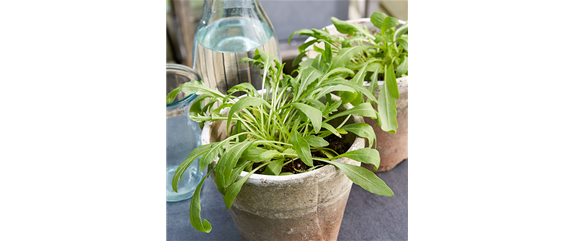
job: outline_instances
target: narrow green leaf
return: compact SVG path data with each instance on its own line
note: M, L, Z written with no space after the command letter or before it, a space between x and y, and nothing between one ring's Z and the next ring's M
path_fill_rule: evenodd
M394 36L394 40L397 41L398 39L402 37L402 35L408 31L408 22L406 22L406 23L397 29Z
M355 134L360 137L365 138L367 137L369 149L374 143L374 141L376 137L375 133L371 125L364 123L355 123L351 124L348 124L342 127L342 129L346 130Z
M252 164L254 162L246 161L244 163L237 167L232 170L231 177L232 182L236 181L237 178L241 173L247 166Z
M278 159L270 162L269 163L266 168L266 169L263 173L263 174L268 175L275 175L275 176L279 175L282 169L284 162L285 159Z
M327 79L333 75L342 74L346 74L343 76L349 75L353 75L354 73L352 70L344 67L340 67L332 69L328 72L328 73L322 76L319 82L320 83Z
M256 91L256 90L251 83L245 82L246 83L242 83L234 85L233 87L228 90L228 93L233 93L237 91L243 91L249 93L253 95Z
M377 170L380 164L380 155L378 151L373 149L367 148L363 148L356 150L352 151L341 154L334 158L346 157L351 159L357 161L367 164L371 164L374 165L374 169Z
M338 131L331 125L327 123L323 122L322 125L322 127L326 129L340 138L342 137Z
M321 110L322 111L324 111L326 107L325 104L316 99L309 98L305 98L304 101L307 102L317 108Z
M338 91L344 91L355 92L356 90L355 86L337 85L330 84L332 85L323 86L315 89L313 94L311 94L317 98L320 98L326 96L330 96L329 92L330 93Z
M193 81L189 81L179 86L180 90L181 91L187 94L191 94L206 95L210 97L215 97L224 98L225 96L217 90L213 90L206 86L205 86L203 82Z
M365 95L369 100L376 101L376 99L374 95L370 92L365 87L357 85L357 84L350 81L334 80L333 81L329 81L324 83L317 87L320 88L327 86L332 87L336 87L335 89L339 91L356 91ZM319 97L331 92L327 92L321 91L322 95L318 95ZM352 90L348 90L342 87L351 87Z
M376 112L373 108L371 104L367 103L363 103L359 105L347 110L338 113L326 119L329 120L334 119L338 117L350 115L352 114L361 116L366 117L372 117L372 118L376 117Z
M233 115L234 114L238 111L239 111L247 107L250 107L264 105L270 108L272 108L271 107L267 101L263 99L255 97L251 97L248 96L241 98L236 102L233 105L230 109L228 114L227 127L226 129L229 131L229 129Z
M396 72L396 76L400 77L407 73L408 71L408 57L405 57L405 58L402 63L398 66Z
M314 40L311 40L302 44L298 47L299 52L304 53L308 47L314 44L319 41L316 39L312 39Z
M239 143L231 147L224 152L219 161L218 165L219 167L216 175L220 173L222 174L224 186L228 186L232 180L230 180L231 174L232 169L235 167L237 162L239 158L243 153L250 145L254 143L254 141L244 141L246 142Z
M408 53L408 41L403 38L399 38L397 41Z
M378 177L372 172L363 167L351 165L344 163L340 163L332 161L323 161L335 166L344 172L349 179L366 190L372 193L389 197L394 195L393 191L387 186L385 182Z
M256 147L257 148L248 149L244 151L240 159L244 159L253 162L260 162L265 160L269 160L280 154L277 150L270 150L262 148Z
M300 159L308 166L312 167L313 165L310 148L308 142L300 136L300 134L294 129L290 139L289 143L293 145Z
M202 171L211 163L217 158L217 156L223 152L223 145L224 143L229 141L223 140L225 141L213 143L214 145L204 154L200 160L199 165L200 171Z
M326 43L325 44L325 53L324 51L325 60L328 66L330 66L332 62L332 58L333 54L332 49L330 44Z
M378 125L380 125L383 130L391 133L395 133L398 126L396 118L397 115L395 98L391 96L387 87L386 88L387 83L385 82L380 90L379 94L379 98L377 106L379 115L378 120Z
M328 142L322 138L317 136L311 135L309 136L304 137L304 139L308 142L311 147L325 147L329 145L329 142Z
M182 175L195 160L210 150L213 145L213 143L209 143L211 144L201 145L194 149L182 163L183 164L180 164L176 170L172 179L172 187L175 192L177 192L177 188L179 180L180 180Z
M300 84L298 88L301 92L305 90L306 90L307 86L311 84L325 73L311 66L309 66L303 68L300 73Z
M326 117L333 112L337 111L339 107L343 102L342 100L339 100L334 102L325 109L323 113Z
M167 104L169 104L173 102L179 93L180 91L180 87L177 87L171 91L170 92L167 96L166 98Z
M399 91L394 71L394 65L391 63L387 68L385 72L385 76L384 77L385 83L387 83L386 87L388 88L389 92L393 97L397 98L401 97L399 95Z
M343 48L341 49L333 59L331 64L330 69L334 69L339 67L343 67L348 63L349 63L351 58L356 56L357 55L361 52L371 47L369 46L353 46L355 47Z
M248 174L232 184L228 187L225 194L224 195L224 202L228 211L231 207L232 203L233 202L240 191L243 185L253 173L254 173L260 168L264 166L265 165L262 165L248 173Z
M355 75L351 80L350 82L351 82L358 84L356 85L363 86L363 82L366 74L366 71L368 64L364 64L363 66Z
M299 36L304 36L302 35L311 36L315 33L309 29L300 29L302 30L298 30L294 32L289 36L288 40L288 44L290 45L290 41L295 34L299 34Z
M293 103L292 105L297 109L300 111L310 119L313 126L313 129L315 133L319 132L321 128L322 116L322 115L321 111L315 108L305 104L301 103Z
M206 233L210 233L212 228L209 222L204 218L202 222L200 211L201 213L200 197L202 186L205 180L211 173L215 169L212 169L207 175L203 177L201 181L196 188L193 195L190 203L190 207L189 212L190 222L195 229L201 232Z

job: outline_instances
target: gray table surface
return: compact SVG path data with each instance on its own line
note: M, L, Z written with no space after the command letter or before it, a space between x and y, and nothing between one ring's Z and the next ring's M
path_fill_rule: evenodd
M354 184L351 190L337 240L408 240L408 158L389 172L377 173L377 176L384 180L393 191L395 195L391 197L378 196L369 192ZM189 222L189 208L190 200L173 203L167 203L167 219L167 241L184 240L242 240L230 214L226 209L222 198L212 181L206 180L201 194L202 218L207 219L212 225L212 231L208 234L196 231Z

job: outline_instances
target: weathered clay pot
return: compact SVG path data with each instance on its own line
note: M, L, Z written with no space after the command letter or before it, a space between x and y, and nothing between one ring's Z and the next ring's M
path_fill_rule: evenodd
M277 176L253 174L243 186L233 203L230 212L235 223L244 240L336 240L352 184L343 172L332 165L328 165L309 172L285 176ZM218 121L213 123L206 123L202 133L202 144L223 140L226 136L226 121ZM356 150L365 147L365 139L348 134L344 141L352 144L348 151ZM359 162L345 158L340 158L335 161L359 166ZM364 118L354 115L348 122L362 123ZM244 177L248 173L243 171L238 178ZM211 176L215 182L214 172Z
M379 152L381 161L378 169L373 171L378 172L389 171L408 157L408 75L397 79L397 83L399 87L400 98L396 100L397 108L397 119L398 127L395 134L384 132L381 128L376 126L376 121L369 118L365 119L365 122L371 125L375 131L377 142L377 149ZM349 20L347 22L356 23L365 26L374 33L378 30L370 21L370 18L361 18L363 19ZM331 34L336 35L344 36L344 34L339 33L333 24L325 27ZM307 55L311 58L317 57L318 53L314 51L312 45L306 50L310 50ZM369 170L373 170L373 165L363 164L361 165ZM316 45L321 48L325 48L323 42ZM379 85L380 87L384 81L379 81ZM376 96L378 99L378 90L375 91ZM400 25L406 22L399 20ZM306 42L311 40L313 38L308 38ZM365 86L369 86L367 82Z

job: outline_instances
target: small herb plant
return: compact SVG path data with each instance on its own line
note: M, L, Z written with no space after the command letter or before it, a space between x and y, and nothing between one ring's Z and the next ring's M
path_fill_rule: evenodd
M343 68L354 73L354 77L349 81L362 86L364 81L371 81L369 92L373 94L378 87L377 80L385 79L379 93L379 99L375 101L369 100L372 104L377 106L377 126L388 132L395 133L398 126L395 98L399 98L399 93L396 76L400 77L408 74L408 22L396 29L399 24L397 19L375 11L370 19L374 26L380 30L375 34L357 24L343 21L333 17L331 19L338 32L348 35L345 37L332 35L325 29L301 29L291 34L288 41L296 34L312 37L313 39L299 46L300 54L293 60L293 65L312 66L323 72L327 72L336 68ZM344 103L350 102L354 105L359 105L365 101L362 95L357 92L342 91L338 93ZM317 57L300 62L307 53L310 46L319 53ZM315 43L324 43L325 49L318 48ZM335 57L339 61L332 61Z
M301 162L308 167L307 171L326 165L333 165L343 171L350 180L372 193L387 196L393 196L392 190L372 172L362 167L336 162L335 159L345 157L361 162L374 165L377 169L381 159L377 150L366 148L344 153L340 153L328 147L329 143L324 138L333 135L340 137L350 132L367 139L370 148L376 138L372 127L364 123L347 123L352 114L376 119L377 115L371 104L363 103L346 110L338 111L344 100L331 98L331 94L340 91L363 93L368 100L374 101L375 97L365 88L355 82L344 80L354 75L353 71L342 67L346 57L340 54L327 62L331 68L326 73L317 69L317 63L297 69L297 78L282 73L283 67L274 57L263 52L256 51L253 59L243 58L262 69L265 91L258 91L249 83L238 84L230 89L227 95L211 89L199 82L187 82L168 94L167 100L169 104L181 90L186 93L196 93L200 95L190 108L190 118L202 125L207 121L227 121L227 138L221 141L200 146L192 151L186 159L178 168L172 180L173 189L177 192L177 184L185 170L199 157L199 170L203 170L219 156L219 161L200 182L192 198L190 208L190 222L195 229L207 233L211 231L210 223L200 218L200 194L201 186L209 174L215 170L215 182L219 192L223 195L226 208L230 209L233 201L238 194L242 186L253 173L263 170L262 174L275 175L293 175L289 172L282 172L282 168L293 162ZM336 126L330 125L335 118L343 119L342 123ZM250 173L244 177L236 180L242 170ZM240 98L235 96L236 92L245 92L245 96ZM220 114L223 108L230 108L226 114ZM201 104L205 99L207 103L202 109Z

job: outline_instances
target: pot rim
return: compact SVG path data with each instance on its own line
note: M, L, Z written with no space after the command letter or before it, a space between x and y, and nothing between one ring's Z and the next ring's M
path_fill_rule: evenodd
M335 169L335 166L331 165L326 165L316 169L309 172L299 173L291 175L280 176L259 174L255 173L250 176L247 181L251 183L267 182L294 180L303 179L314 176L318 174L323 172L334 171L341 171ZM201 136L201 141L202 145L209 144L211 135L210 136L212 123L214 122L206 121ZM361 137L357 136L356 137L350 148L346 152L362 148L365 148L365 139ZM333 161L337 162L349 164L353 162L360 163L360 162L352 160L346 157L342 157ZM355 115L352 115L354 119L355 123L364 123L363 117ZM249 172L242 171L238 177L239 178L246 176ZM346 108L352 108L352 104L349 103L342 105ZM229 107L223 109L220 113L223 114L229 111ZM217 163L220 157L218 157L210 163Z

